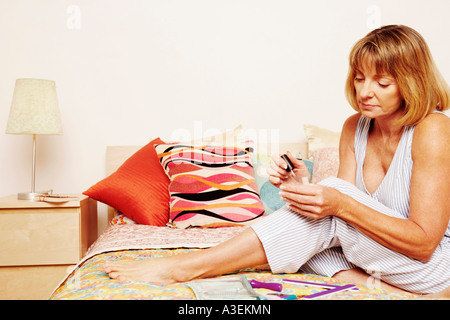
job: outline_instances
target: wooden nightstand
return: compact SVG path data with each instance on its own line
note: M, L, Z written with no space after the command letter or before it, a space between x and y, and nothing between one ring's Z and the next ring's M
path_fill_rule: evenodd
M76 195L76 200L61 203L35 202L24 200L17 200L17 195L0 198L0 299L48 299L53 290L64 277L70 267L76 264L84 255L89 247L97 238L97 202L84 195Z

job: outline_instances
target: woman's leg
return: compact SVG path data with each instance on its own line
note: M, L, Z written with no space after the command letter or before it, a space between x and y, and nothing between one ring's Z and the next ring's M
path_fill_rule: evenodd
M164 258L129 261L107 262L104 266L104 270L112 278L125 281L130 280L136 280L166 283L183 282L198 278L212 277L246 268L269 263L273 273L284 273L297 272L301 266L315 254L330 246L334 232L334 224L331 218L318 220L307 219L296 214L286 206L278 211L273 213L244 231L239 235L219 245L207 249Z
M357 268L358 267L348 261L343 253L342 248L339 246L335 247L329 248L316 254L303 265L300 270L306 273L316 274L328 277L332 277L341 271Z
M301 270L306 273L311 273L333 278L350 283L360 284L372 288L389 290L395 292L414 295L382 281L375 277L368 274L360 268L348 261L342 251L342 247L331 247L315 255L302 266Z
M446 289L450 283L450 242L444 239L438 247L432 257L428 262L421 262L389 249L364 234L346 222L336 218L335 220L335 236L343 250L343 252L348 261L364 270L364 272L389 284L406 291L420 294L435 293ZM325 180L319 183L334 188L352 197L359 202L372 208L384 214L405 219L400 214L384 205L357 189L354 185L339 179L332 178Z
M123 281L147 281L161 283L185 282L193 279L211 277L235 271L249 267L266 264L267 260L261 243L253 230L249 227L237 236L219 245L203 250L195 251L184 254L171 256L164 258L150 259L135 261L119 261L115 262L109 261L104 265L104 271L108 273L111 278L117 279Z
M273 273L284 273L297 272L300 267L317 253L336 246L342 246L346 258L352 263L364 269L366 273L375 274L395 286L409 291L422 292L435 292L447 288L450 280L450 255L445 254L450 248L443 248L439 255L433 256L432 262L427 265L394 252L374 241L343 221L329 217L318 220L304 218L284 207L246 230L242 234L219 245L209 249L172 257L131 262L121 262L107 263L104 268L111 277L122 280L139 280L170 283L220 275L244 268L269 263ZM352 185L336 179L336 181L328 181L330 185L364 203L378 207L379 203L363 194ZM391 210L386 214L395 214ZM433 276L429 273L433 269Z
M417 296L407 291L403 290L391 285L371 276L358 267L353 269L345 270L340 271L333 276L335 279L347 282L352 283L363 285L375 289L383 289L404 294L409 294L412 296Z
M316 220L303 217L290 210L288 206L284 206L261 221L251 226L255 231L264 248L268 262L273 273L295 273L308 261L317 254L328 248L336 247L339 244L335 242L335 223L331 217ZM330 268L334 271L330 275L340 270L340 266L335 268ZM324 266L330 261L323 261ZM328 258L332 255L326 255Z

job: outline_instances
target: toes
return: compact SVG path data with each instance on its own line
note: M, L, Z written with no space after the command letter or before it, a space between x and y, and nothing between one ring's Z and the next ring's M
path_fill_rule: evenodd
M103 264L103 270L107 273L109 273L117 269L116 268L116 267L114 263L115 262L107 261Z
M112 272L113 271L117 271L121 269L121 264L120 262L108 261L110 260L106 261L105 262L103 265L103 270L108 273Z
M132 281L127 278L121 275L119 275L116 279L117 281L122 282L129 282Z
M113 279L116 279L121 275L117 272L107 272L109 277Z
M110 278L121 282L125 282L129 281L122 273L120 270L120 263L115 263L110 261L106 261L103 266L103 269L105 273L107 273Z
M118 272L110 272L109 275L110 278L120 282L127 282L131 281L129 279Z

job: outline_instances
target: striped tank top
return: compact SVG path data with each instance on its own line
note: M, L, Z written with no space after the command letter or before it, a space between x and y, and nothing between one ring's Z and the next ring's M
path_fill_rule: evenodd
M376 191L372 194L368 191L364 183L363 172L363 166L365 158L368 136L371 123L371 119L361 116L358 122L355 135L355 155L357 164L356 179L356 187L361 190L379 202L401 214L404 218L408 218L409 214L410 185L413 162L411 154L411 148L415 126L409 126L405 127L389 168L384 178ZM450 238L450 221L445 236Z

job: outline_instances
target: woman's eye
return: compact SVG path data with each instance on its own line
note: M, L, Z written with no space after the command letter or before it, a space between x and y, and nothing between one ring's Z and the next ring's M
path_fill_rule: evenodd
M356 77L355 80L356 82L360 82L364 81L364 78L358 77Z
M378 83L379 86L383 88L386 88L390 85L388 84Z

